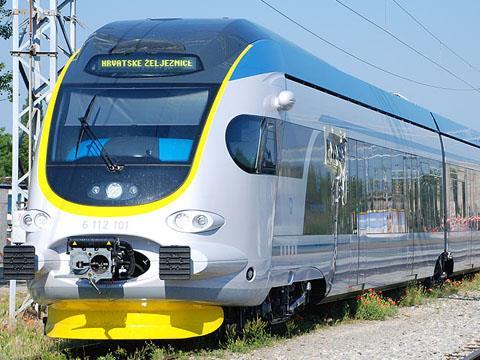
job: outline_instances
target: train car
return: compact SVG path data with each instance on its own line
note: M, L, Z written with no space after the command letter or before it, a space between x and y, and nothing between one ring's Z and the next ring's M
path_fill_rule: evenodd
M45 117L29 191L28 211L21 213L21 226L28 232L26 244L6 248L5 273L11 278L29 278L28 290L36 302L47 308L46 333L49 337L80 339L169 339L201 336L217 330L224 321L254 313L273 322L284 321L306 303L326 301L370 288L383 288L421 279L437 279L456 272L471 271L480 267L479 199L480 173L479 134L404 99L349 76L268 30L244 20L151 19L110 23L96 31L67 63L59 77Z

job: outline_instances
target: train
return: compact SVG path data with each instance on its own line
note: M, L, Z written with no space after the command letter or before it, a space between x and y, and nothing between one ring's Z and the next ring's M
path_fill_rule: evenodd
M46 311L45 334L54 338L85 339L183 339L212 334L224 324L254 314L276 324L286 320L305 305L331 301L373 288L386 288L421 280L439 281L449 275L480 269L480 133L349 75L263 27L242 19L147 19L109 23L93 33L62 69L46 112L34 162L27 209L23 210L16 225L26 230L26 242L5 247L5 278L27 279L29 294Z

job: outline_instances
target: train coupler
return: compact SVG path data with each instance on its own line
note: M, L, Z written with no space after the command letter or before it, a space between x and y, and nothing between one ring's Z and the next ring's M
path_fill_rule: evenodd
M87 279L94 288L100 293L100 291L96 284L99 280L122 280L131 278L135 269L135 255L132 246L127 242L114 237L105 237L73 237L68 239L68 253L70 256L70 269L71 275L83 279Z

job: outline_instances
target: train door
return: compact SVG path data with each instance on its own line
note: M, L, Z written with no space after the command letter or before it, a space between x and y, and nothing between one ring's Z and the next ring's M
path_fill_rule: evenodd
M415 256L415 238L417 234L418 227L416 225L417 218L416 199L418 196L417 188L416 163L416 156L405 153L404 157L405 191L406 227L405 231L404 246L406 257L404 264L404 278L407 278L413 275L413 267Z
M475 215L476 213L474 196L475 190L474 192L475 186L475 178L473 170L467 170L466 173L467 179L466 184L467 206L468 228L470 233L469 254L469 263L472 267L474 266L473 249L473 243L476 242L475 219Z
M419 175L418 160L415 155L408 155L406 159L407 164L408 178L407 182L409 205L409 226L410 230L409 232L410 236L407 243L408 255L408 259L405 270L407 276L413 275L414 261L416 255L415 251L417 245L421 244L421 225L420 216L421 218L420 206Z
M361 196L361 185L359 180L358 171L357 146L357 141L353 139L348 139L346 183L346 201L341 208L339 220L342 236L346 242L346 257L348 265L348 274L345 279L349 288L354 289L358 286L359 246L358 222L359 212L359 200Z
M306 217L306 233L311 230L312 219L315 219L314 223L318 224L318 220L323 218L327 222L322 228L323 237L331 246L330 258L324 271L328 284L328 289L331 295L350 291L357 286L358 254L358 237L355 230L356 222L355 216L356 194L354 183L356 176L356 145L354 140L350 141L342 130L327 127L317 137L312 153L307 188L306 214L313 215L316 211L311 206L315 203L325 209L323 216L314 216ZM315 201L314 197L319 194L324 196ZM317 181L320 180L320 187Z
M442 211L442 201L441 197L442 189L442 165L440 161L419 157L415 166L418 185L416 189L416 202L415 206L416 212L415 218L414 257L414 262L413 275L419 278L431 277L438 255L442 253L444 248L444 237L441 225L443 216Z
M357 169L359 181L358 204L359 204L358 219L359 254L358 259L358 283L363 284L367 287L380 286L405 280L411 278L413 266L413 234L408 229L413 220L410 210L413 199L412 172L412 163L409 156L400 152L372 144L357 143Z
M471 196L471 217L470 215L471 223L472 238L471 247L471 259L472 267L479 267L480 265L479 259L480 255L480 199L478 196L479 192L480 182L479 172L472 170L472 179L470 188Z
M367 244L368 216L367 196L368 184L368 164L366 160L367 146L364 142L357 142L356 147L357 169L358 184L357 187L357 207L356 211L357 221L357 235L358 243L357 266L357 284L360 285L366 283L367 273Z
M465 270L470 268L471 231L468 227L466 200L466 192L465 173L464 169L453 165L448 165L447 167L448 179L447 177L448 189L447 195L448 203L448 216L447 223L449 231L449 249L452 253L454 257L455 267L455 271Z
M291 267L308 266L314 263L315 247L310 247L305 242L304 235L305 199L307 175L305 168L307 150L311 145L313 130L309 128L285 121L283 121L278 128L279 144L278 182L275 211L272 267Z

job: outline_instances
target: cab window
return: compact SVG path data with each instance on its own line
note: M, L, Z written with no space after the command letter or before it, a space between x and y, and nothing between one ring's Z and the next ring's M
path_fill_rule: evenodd
M256 174L276 174L277 153L276 134L276 120L252 115L241 115L234 118L227 127L226 136L226 142L229 153L236 164L243 170L249 173Z

